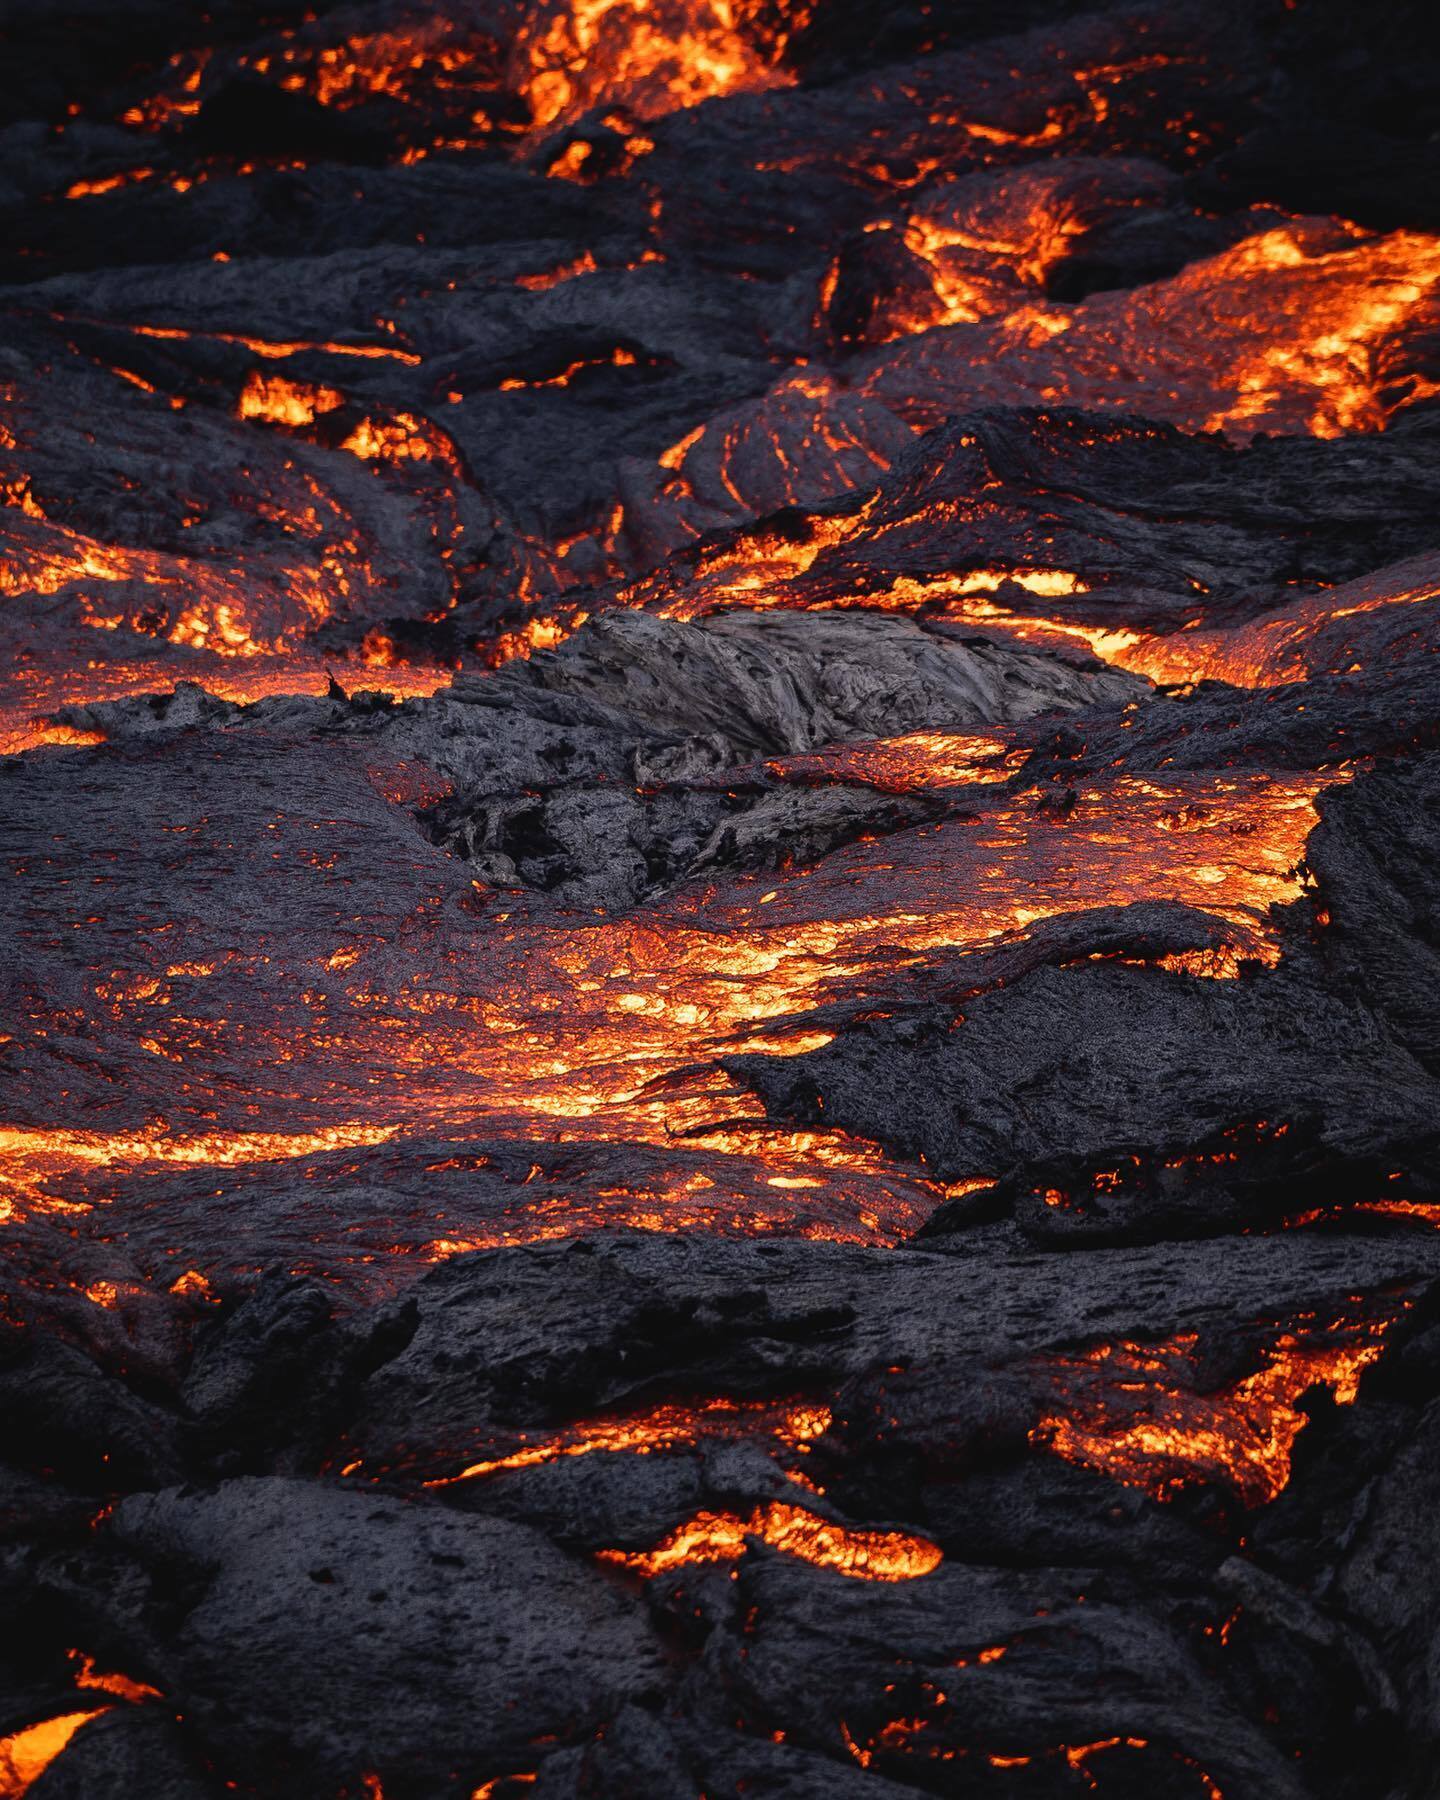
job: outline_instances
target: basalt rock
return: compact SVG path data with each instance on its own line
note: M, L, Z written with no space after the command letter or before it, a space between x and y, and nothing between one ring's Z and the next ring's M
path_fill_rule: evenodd
M237 1481L210 1496L167 1492L125 1503L110 1529L158 1583L174 1568L191 1569L192 1600L181 1628L157 1654L166 1689L207 1740L251 1768L290 1765L289 1791L312 1793L317 1782L341 1785L372 1769L418 1791L458 1790L457 1765L478 1773L554 1730L583 1731L659 1683L661 1653L637 1605L527 1528L303 1484ZM377 1713L371 1689L399 1680L398 1702ZM144 1619L115 1629L148 1635Z

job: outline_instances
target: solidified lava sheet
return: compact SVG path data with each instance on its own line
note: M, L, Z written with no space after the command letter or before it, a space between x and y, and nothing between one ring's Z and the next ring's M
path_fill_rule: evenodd
M1436 1800L1440 1728L1440 24L1420 0L966 0L28 0L0 18L0 1617L0 1800Z

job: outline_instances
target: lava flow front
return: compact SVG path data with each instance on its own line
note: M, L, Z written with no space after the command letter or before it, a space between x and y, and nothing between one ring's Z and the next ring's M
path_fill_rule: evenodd
M0 1408L4 1415L0 1800L407 1800L1112 1795L1118 1800L1426 1800L1435 1768L1440 1255L1440 514L1440 50L1423 7L1061 0L955 7L826 0L231 0L212 8L54 1L8 18L0 289L0 901L8 950L0 1031Z

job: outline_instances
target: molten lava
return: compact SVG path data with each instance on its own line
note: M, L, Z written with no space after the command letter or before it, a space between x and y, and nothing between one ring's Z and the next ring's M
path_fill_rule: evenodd
M517 85L528 100L536 129L552 129L600 106L620 107L645 120L721 95L783 85L794 78L776 65L785 37L773 35L767 43L744 15L753 8L727 0L561 0L543 7L517 40L511 59L521 72ZM788 7L787 31L805 23L810 6Z
M669 1402L634 1416L602 1419L570 1426L564 1432L466 1466L458 1474L426 1481L426 1487L441 1488L515 1469L539 1466L563 1457L582 1456L598 1451L627 1451L642 1454L692 1447L703 1439L726 1439L733 1436L768 1436L781 1446L802 1447L825 1432L831 1420L828 1407L806 1403L776 1404L715 1399L694 1407Z
M1264 1352L1261 1368L1230 1386L1211 1393L1192 1390L1187 1379L1193 1334L1153 1346L1127 1342L1103 1345L1078 1360L1055 1359L1048 1370L1066 1397L1036 1427L1035 1438L1068 1460L1093 1467L1165 1499L1191 1481L1223 1482L1247 1509L1265 1505L1283 1491L1289 1479L1293 1446L1309 1419L1297 1402L1312 1389L1327 1389L1337 1405L1354 1404L1362 1372L1380 1356L1391 1314L1307 1324L1277 1336Z
M62 1751L81 1727L108 1709L102 1708L62 1714L20 1730L0 1739L0 1800L20 1800Z
M78 1664L74 1677L76 1687L107 1693L132 1703L161 1698L159 1690L152 1686L135 1680L119 1672L104 1672L97 1669L95 1659L74 1649L71 1653L72 1660Z
M940 1548L923 1538L907 1533L844 1527L787 1502L771 1501L745 1518L729 1513L702 1512L674 1529L651 1552L600 1551L600 1560L650 1577L693 1563L734 1561L745 1554L749 1538L756 1538L786 1554L855 1579L884 1582L915 1580L935 1570L943 1560Z
M295 428L312 425L318 415L334 410L345 403L344 395L337 389L291 381L281 376L267 376L255 370L248 379L238 399L237 416Z
M11 1127L4 1143L16 1200L24 1209L66 1200L72 1172L204 1166L220 1171L356 1143L378 1145L447 1121L522 1139L542 1128L555 1142L624 1141L668 1150L678 1133L719 1162L580 1204L527 1196L513 1228L499 1237L436 1232L435 1255L573 1230L585 1219L666 1228L697 1220L750 1231L772 1216L830 1236L837 1207L860 1221L839 1234L888 1242L918 1225L948 1190L842 1133L771 1129L760 1106L710 1060L727 1049L793 1056L826 1043L833 1033L784 1023L812 1007L873 992L878 954L900 968L1016 935L1060 914L1136 900L1179 900L1226 921L1246 956L1274 961L1267 910L1294 899L1321 778L1188 777L1166 782L1123 776L1081 786L1064 816L1003 800L966 817L849 847L773 886L761 875L699 885L623 919L582 922L499 910L485 935L451 934L424 900L398 983L345 935L316 947L326 969L323 990L278 995L268 1016L238 1024L225 985L112 964L94 992L107 1027L163 1071L165 1125L142 1133ZM311 822L282 815L254 850L267 868L294 857L297 908L323 902L363 848L363 832L315 866ZM267 1099L272 1122L265 1131L205 1124L237 1081ZM212 881L191 859L188 832L176 840L175 881ZM350 1110L357 1080L367 1088L363 1117ZM230 963L229 979L255 963L250 953Z

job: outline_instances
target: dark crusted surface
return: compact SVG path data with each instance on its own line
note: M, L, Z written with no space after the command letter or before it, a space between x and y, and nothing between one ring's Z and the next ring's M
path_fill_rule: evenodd
M0 1174L0 1795L46 1800L1069 1800L1431 1800L1440 1752L1440 1036L1440 444L1435 25L1421 6L1270 5L561 5L550 0L55 3L1 21L0 174L0 853Z

